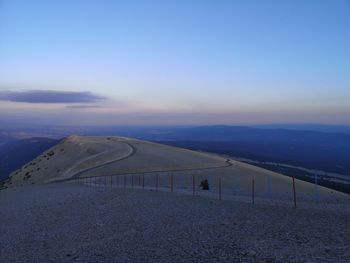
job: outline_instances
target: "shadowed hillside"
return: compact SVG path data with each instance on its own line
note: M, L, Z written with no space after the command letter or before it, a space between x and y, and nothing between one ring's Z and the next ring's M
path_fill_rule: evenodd
M34 138L17 140L13 139L9 140L8 138L3 144L0 144L0 181L6 179L10 174L10 173L19 168L26 163L33 159L47 149L51 147L59 142L59 140L52 139L46 138Z

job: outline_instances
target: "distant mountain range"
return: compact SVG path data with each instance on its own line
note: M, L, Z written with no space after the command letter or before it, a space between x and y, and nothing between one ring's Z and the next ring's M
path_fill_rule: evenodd
M343 174L350 174L350 135L339 133L329 133L310 131L289 130L283 129L261 129L248 127L228 126L204 126L206 127L186 128L162 134L155 134L153 137L154 140L166 142L177 142L170 144L195 149L209 151L262 161L284 163L312 169L316 169Z
M315 131L333 133L343 133L350 134L350 126L342 125L336 125L316 124L270 124L266 125L259 125L251 126L256 128L273 129L283 129L296 130L311 131Z
M156 135L167 134L192 128L196 129L199 126L117 126L40 126L30 127L22 125L3 125L0 129L0 144L1 142L1 136L8 136L16 138L44 137L49 138L62 138L72 134L97 136L100 135L113 135L118 134L133 137L140 137L153 139ZM259 129L277 130L308 131L318 132L350 134L350 126L342 125L309 124L266 124L264 125L234 126L226 125L206 126L200 127L205 129L211 127L222 128L227 130L232 129L252 128Z

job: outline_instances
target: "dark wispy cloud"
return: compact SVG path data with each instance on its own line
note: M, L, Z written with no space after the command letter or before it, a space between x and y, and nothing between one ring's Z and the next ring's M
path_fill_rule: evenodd
M66 108L73 109L82 109L97 108L101 108L101 106L97 105L69 105L67 106L66 107Z
M93 103L107 99L105 97L88 92L59 91L47 90L32 90L18 91L0 90L0 100L5 101L19 102L36 103Z

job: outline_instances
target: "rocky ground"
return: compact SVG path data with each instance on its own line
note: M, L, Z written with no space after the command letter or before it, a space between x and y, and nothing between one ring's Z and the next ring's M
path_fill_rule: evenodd
M332 211L305 209L297 209L267 205L253 205L241 202L213 200L201 197L150 191L91 187L61 183L48 185L13 188L0 191L0 262L350 262L350 213L344 210Z

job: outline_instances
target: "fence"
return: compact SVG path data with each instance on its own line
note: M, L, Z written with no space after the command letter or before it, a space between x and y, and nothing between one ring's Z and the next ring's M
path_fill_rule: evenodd
M197 170L189 171L166 171L135 173L121 174L102 176L94 176L73 178L68 180L78 183L82 183L88 186L101 187L109 187L173 192L187 194L194 196L203 196L223 200L240 200L253 203L252 204L265 202L286 203L295 208L300 202L325 203L333 203L337 201L339 197L330 190L324 191L320 191L316 180L314 185L293 178L281 176L277 177L269 176L261 176L232 174L232 170L220 170L220 172ZM204 180L207 180L208 189L205 186Z

